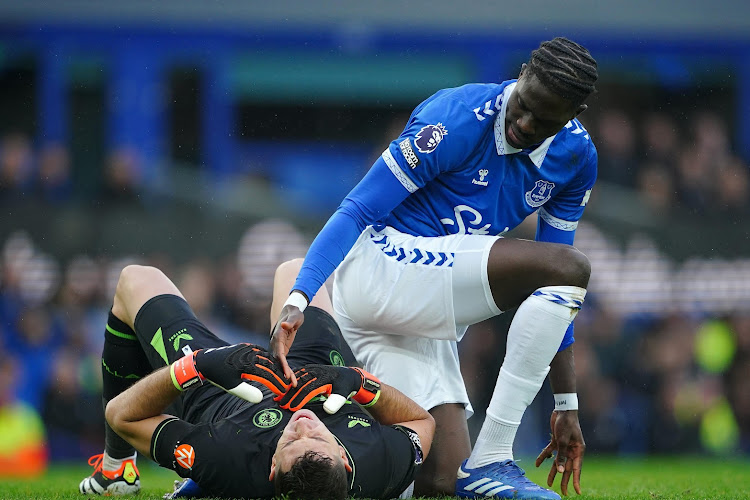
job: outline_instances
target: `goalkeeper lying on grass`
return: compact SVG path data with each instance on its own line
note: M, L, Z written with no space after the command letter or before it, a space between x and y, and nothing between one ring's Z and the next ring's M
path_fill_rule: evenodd
M122 270L106 328L102 359L106 425L105 453L90 460L96 471L79 484L81 494L133 494L140 489L135 450L198 484L203 495L222 497L269 498L283 493L294 498L396 497L409 486L432 441L435 425L431 415L401 393L362 370L337 365L356 363L330 313L332 304L324 288L318 293L287 359L296 371L298 385L292 388L273 358L261 347L249 344L228 345L208 330L195 316L175 285L157 268L130 265ZM299 268L295 263L285 263L277 269L271 317L277 318Z

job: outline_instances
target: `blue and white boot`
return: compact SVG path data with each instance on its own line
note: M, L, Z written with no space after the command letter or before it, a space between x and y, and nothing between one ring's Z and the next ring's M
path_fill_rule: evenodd
M546 500L560 500L560 496L553 491L543 488L529 480L525 475L525 471L512 460L507 460L490 464L474 469L468 469L466 465L468 460L465 460L457 471L456 496L463 498L500 498Z
M201 498L204 496L202 491L196 482L188 478L189 479L176 480L174 483L174 490L172 493L168 493L163 496L163 499L168 500L183 498L189 499L194 498Z

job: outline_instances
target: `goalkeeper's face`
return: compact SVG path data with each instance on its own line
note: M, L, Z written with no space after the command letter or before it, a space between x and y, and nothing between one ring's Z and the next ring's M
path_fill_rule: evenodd
M312 451L330 458L334 464L342 462L347 470L351 471L345 450L340 446L334 436L320 419L310 410L303 409L295 412L282 433L272 459L271 480L276 472L284 473L290 470L294 463L308 451Z

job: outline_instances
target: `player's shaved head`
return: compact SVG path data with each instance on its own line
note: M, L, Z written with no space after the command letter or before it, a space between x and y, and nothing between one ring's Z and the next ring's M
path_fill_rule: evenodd
M543 42L537 49L532 52L531 57L526 67L543 85L556 94L568 100L575 105L579 105L590 95L595 92L595 83L598 78L597 63L586 48L564 37L558 37L552 40Z

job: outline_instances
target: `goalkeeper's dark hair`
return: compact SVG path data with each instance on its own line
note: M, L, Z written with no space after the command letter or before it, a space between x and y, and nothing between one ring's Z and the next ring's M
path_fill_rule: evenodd
M543 85L556 94L578 106L590 95L596 91L595 84L598 78L597 63L586 48L564 37L559 37L544 42L532 53L526 69L536 76Z
M330 457L308 449L294 464L289 471L282 473L278 470L274 478L274 484L276 496L284 495L288 498L311 500L323 499L340 500L348 497L348 480L345 465L341 462L335 463Z

